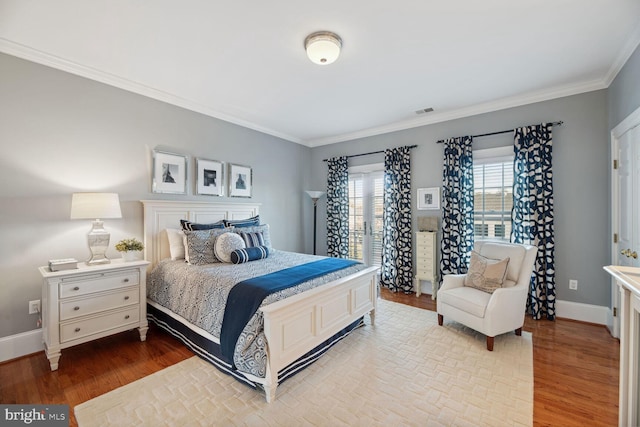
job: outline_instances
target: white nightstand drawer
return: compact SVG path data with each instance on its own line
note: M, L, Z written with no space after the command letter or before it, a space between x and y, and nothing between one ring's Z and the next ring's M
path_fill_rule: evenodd
M418 269L416 272L416 277L426 278L430 278L434 276L434 272L433 269L429 268L421 268L423 269Z
M72 299L67 299L60 302L60 320L66 320L85 315L109 310L115 308L133 304L138 304L139 300L139 287L134 287L112 293L95 296L91 295L86 298Z
M113 289L138 285L139 283L139 271L134 269L124 271L93 274L62 279L59 286L60 298L66 298Z
M138 326L140 306L133 306L126 310L121 310L114 312L110 312L104 315L86 318L82 320L60 323L60 342L63 343L69 341L78 339L129 324L133 327Z

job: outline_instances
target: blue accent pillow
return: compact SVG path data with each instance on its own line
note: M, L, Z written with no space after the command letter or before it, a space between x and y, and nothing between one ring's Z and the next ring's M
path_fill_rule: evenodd
M239 228L255 226L260 225L260 218L258 214L256 216L249 218L241 220L223 220L224 226L229 227L234 227Z
M224 229L225 227L223 220L218 221L214 223L209 224L205 224L193 223L189 221L185 220L180 220L182 230L185 231L206 230L215 229Z
M262 232L240 232L238 233L244 241L247 248L252 247L262 246L266 246L264 237Z
M268 257L269 253L269 249L265 246L259 246L255 247L252 247L241 249L234 250L231 254L231 263L236 264L245 263L251 261L264 259Z

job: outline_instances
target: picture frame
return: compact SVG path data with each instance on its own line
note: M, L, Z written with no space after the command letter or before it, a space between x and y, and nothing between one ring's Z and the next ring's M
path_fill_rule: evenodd
M229 191L228 193L230 197L251 197L252 189L252 171L251 167L237 164L228 164L228 183Z
M196 194L200 195L219 196L223 196L225 183L224 176L224 164L220 161L196 158Z
M431 210L440 209L440 187L432 187L430 188L419 188L417 191L417 210Z
M153 155L152 188L153 193L161 193L186 194L187 188L187 168L188 160L186 155L158 150L154 150Z

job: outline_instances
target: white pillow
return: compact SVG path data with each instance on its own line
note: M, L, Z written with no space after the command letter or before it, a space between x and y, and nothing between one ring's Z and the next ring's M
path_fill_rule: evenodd
M182 230L176 229L166 229L167 237L168 237L170 254L171 260L176 260L185 259L185 248L184 243L185 235Z
M228 232L218 237L215 242L214 249L215 256L221 261L227 263L231 263L231 254L234 250L241 249L245 249L245 243L241 236L235 233Z

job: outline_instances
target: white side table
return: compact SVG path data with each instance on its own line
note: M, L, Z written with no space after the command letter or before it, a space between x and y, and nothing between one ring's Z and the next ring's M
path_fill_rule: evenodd
M78 264L78 269L51 272L48 267L39 267L43 279L42 296L42 316L45 351L52 370L57 370L62 349L127 330L138 328L141 341L145 341L148 324L146 316L146 272L149 261L135 261L127 262L119 259L107 264L96 266L87 266L83 263Z

